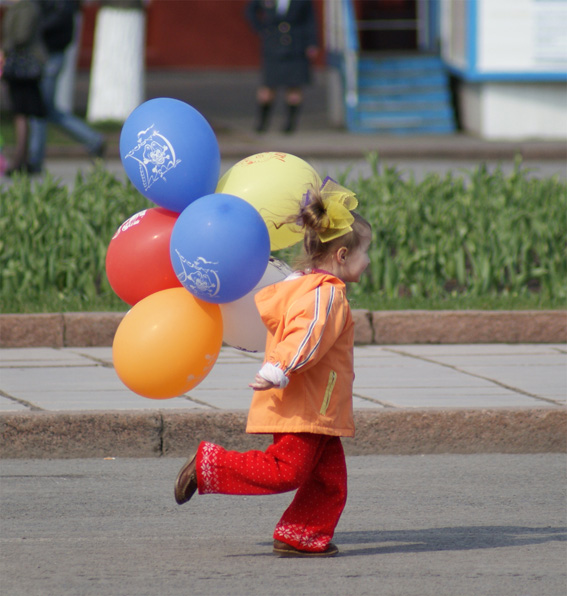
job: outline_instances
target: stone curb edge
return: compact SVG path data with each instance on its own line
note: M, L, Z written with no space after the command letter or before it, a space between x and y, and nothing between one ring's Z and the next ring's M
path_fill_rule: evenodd
M344 134L339 133L335 135L324 136L318 141L307 136L300 139L277 139L279 150L296 154L300 145L300 154L306 159L366 159L369 153L376 151L382 159L419 159L506 160L512 160L520 154L524 160L561 160L567 158L567 149L563 143L554 141L542 142L512 142L482 141L475 139L436 139L436 143L397 142L391 143L388 138L370 139L365 135L356 135L355 142L345 142ZM227 136L217 131L220 152L223 158L239 160L245 157L265 150L265 140L259 140L245 132L244 136L238 132L233 132ZM83 147L75 145L55 145L48 148L47 155L53 159L80 159L88 157ZM120 159L119 146L119 135L107 134L107 159ZM317 131L313 132L317 139Z
M264 449L272 438L265 435L248 435L244 433L247 412L198 413L183 411L131 412L44 412L0 414L0 426L3 439L0 446L0 458L40 458L169 457L187 457L201 440L209 440L235 450ZM355 412L357 435L354 439L346 438L343 442L347 455L381 454L396 455L428 454L519 453L567 452L567 410L540 409L431 410L396 410Z
M567 311L378 311L354 310L353 315L355 322L355 343L359 345L452 344L504 343L567 343ZM117 328L125 313L93 312L89 313L18 314L0 314L0 348L49 347L53 348L111 346Z

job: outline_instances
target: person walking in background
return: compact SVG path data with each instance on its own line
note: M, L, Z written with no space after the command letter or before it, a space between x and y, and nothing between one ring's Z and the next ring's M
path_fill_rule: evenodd
M264 364L250 385L255 391L249 413L246 432L273 434L273 444L264 451L254 450L242 453L228 450L209 442L202 442L195 455L181 469L176 480L174 493L177 504L188 502L197 490L200 494L265 495L297 490L294 499L277 524L274 534L273 552L280 557L319 557L336 555L339 549L330 542L345 505L347 496L347 472L341 436L354 437L352 393L354 374L353 352L354 324L346 294L346 283L357 282L369 263L368 251L372 236L370 224L354 211L358 203L352 193L327 177L321 189L309 191L305 196L297 220L305 229L303 270L256 293L256 304L268 331Z
M41 81L42 96L47 112L45 119L33 118L30 123L30 139L28 149L28 168L31 173L40 173L43 167L46 145L48 123L54 123L75 140L84 145L92 157L103 157L105 149L105 140L103 135L86 124L83 120L71 113L60 109L55 103L58 80L64 65L65 51L74 38L75 14L80 8L80 0L38 0L41 11L41 26L42 38L48 53Z
M15 147L11 165L5 172L6 177L18 172L29 172L29 167L26 159L29 133L29 117L42 117L46 113L39 86L43 65L45 61L45 50L41 42L40 25L40 10L36 0L11 0L4 16L2 31L2 48L0 52L0 68L3 80L7 83L11 106L14 118L15 136Z
M246 6L246 16L251 25L261 38L262 50L262 84L257 91L258 117L256 128L257 132L264 132L267 128L278 87L285 87L285 99L287 112L283 132L290 133L295 130L300 108L303 101L302 87L311 81L311 62L316 56L318 52L316 20L311 0L253 0Z

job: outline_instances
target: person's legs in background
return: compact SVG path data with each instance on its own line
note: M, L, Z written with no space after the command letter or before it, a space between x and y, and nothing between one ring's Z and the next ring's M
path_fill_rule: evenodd
M95 157L103 157L105 146L104 136L89 126L79 118L72 114L60 111L55 104L56 88L59 75L63 67L64 52L51 53L44 67L41 83L42 96L47 112L46 119L34 118L30 119L30 136L28 150L28 168L31 173L42 171L45 154L48 122L52 122L60 127L74 139L84 145L90 154Z
M29 121L30 117L44 117L45 111L39 87L39 81L36 79L26 80L14 80L8 80L8 88L14 121L15 139L15 145L10 167L5 172L6 177L18 172L28 172L29 168L26 160L29 140Z
M28 119L26 115L20 114L14 114L15 144L14 152L11 166L6 171L6 175L9 176L16 172L23 172L27 170L26 165L26 158L29 130Z
M303 99L303 94L301 88L297 87L292 88L288 88L285 95L287 110L286 119L283 127L282 132L289 133L293 132L296 128L300 109Z
M28 167L32 173L36 173L42 170L44 158L47 132L47 118L30 118L30 135L28 149ZM63 54L51 54L44 67L40 87L41 88L42 96L47 112L47 116L52 111L56 88L57 78L61 69L63 61Z
M258 89L257 93L258 115L258 119L256 125L256 132L265 132L268 126L272 108L276 93L274 89L264 86L263 86Z

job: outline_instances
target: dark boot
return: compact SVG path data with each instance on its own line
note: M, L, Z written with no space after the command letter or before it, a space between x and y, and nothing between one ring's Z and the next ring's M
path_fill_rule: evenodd
M175 486L174 493L176 502L180 505L189 501L197 490L198 489L196 467L196 459L197 455L196 453L191 457L189 458L179 472L175 482Z
M263 104L258 104L258 120L255 131L260 133L265 132L267 128L272 107L272 103L265 103Z
M283 127L282 132L287 133L292 133L296 128L298 116L299 115L300 105L288 104L287 107L287 118Z

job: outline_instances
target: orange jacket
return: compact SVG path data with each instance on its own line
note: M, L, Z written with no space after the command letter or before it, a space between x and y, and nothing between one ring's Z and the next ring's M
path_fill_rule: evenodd
M354 436L354 426L352 404L354 324L346 296L346 288L343 282L331 274L317 272L306 274L267 287L256 294L256 303L262 319L268 330L265 360L281 369L289 379L287 387L254 392L246 429L247 433L294 433L305 432L337 436Z

